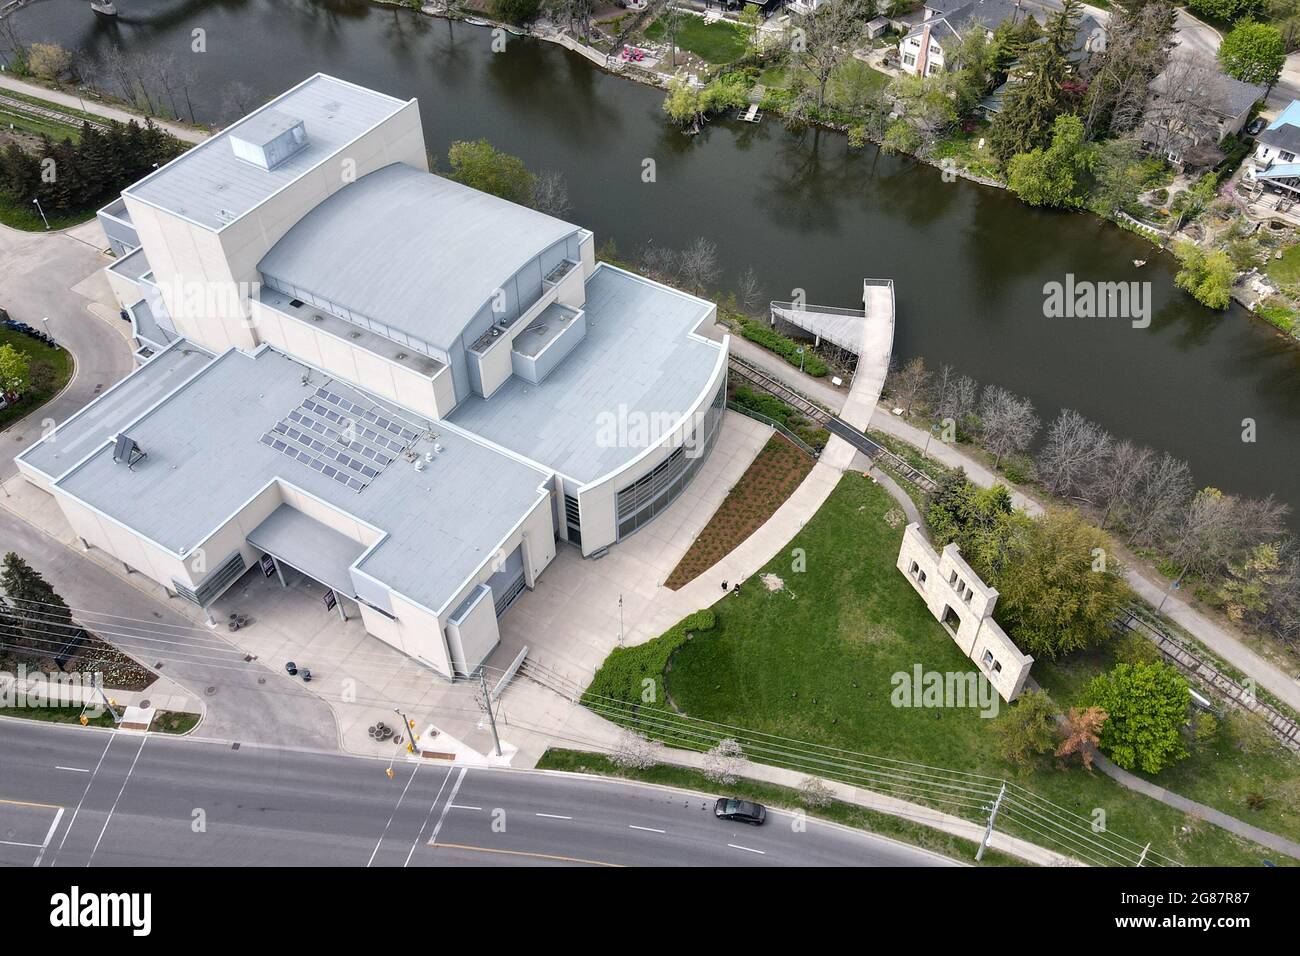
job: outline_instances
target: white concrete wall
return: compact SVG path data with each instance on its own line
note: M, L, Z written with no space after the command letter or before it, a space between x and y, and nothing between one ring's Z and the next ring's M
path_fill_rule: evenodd
M99 513L57 487L51 490L61 510L76 534L91 545L104 551L158 583L170 589L172 578L193 587L198 581L183 559Z
M494 605L494 596L489 588L481 588L478 597L459 622L450 621L447 626L448 644L457 673L466 677L483 662L499 642L500 636Z
M582 553L588 555L615 542L617 538L617 492L652 470L690 437L697 426L702 426L708 405L727 376L726 348L699 401L673 430L666 435L652 448L623 470L601 478L578 489L567 488L567 493L578 497L581 517ZM714 321L716 306L701 325L706 327Z
M431 378L405 365L378 355L312 324L281 312L257 301L250 302L251 315L260 341L322 369L337 377L399 404L424 417L440 418L449 413L455 404L450 369L445 366Z
M961 650L973 661L1005 700L1014 700L1022 690L1034 659L1020 651L992 617L998 592L980 580L960 556L958 547L951 543L945 547L942 556L936 553L924 536L917 524L911 523L905 530L896 566L922 598L930 612L950 634ZM959 620L956 628L945 622L949 608Z
M197 584L237 549L242 553L247 566L252 567L259 561L262 551L247 544L246 537L282 503L283 499L279 485L273 482L259 492L236 514L196 547L186 560L192 571L192 578Z
M249 351L260 342L248 321L248 298L240 296L238 283L258 283L257 263L284 234L322 201L362 176L398 161L427 171L427 160L417 104L412 102L325 162L261 203L258 207L218 231L199 226L127 195L123 197L177 330L186 337L219 353L232 345ZM221 296L210 296L187 307L185 291L196 285L224 290ZM216 143L206 148L228 148L228 144Z

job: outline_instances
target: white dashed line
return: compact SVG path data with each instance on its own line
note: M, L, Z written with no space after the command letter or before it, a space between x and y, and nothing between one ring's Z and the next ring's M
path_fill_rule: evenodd
M765 851L734 844L727 844L727 846L736 849L761 855L765 855Z
M448 809L456 810L477 811L481 811L482 807L462 805L451 805Z
M569 816L558 815L538 812L534 816L545 818L564 820L572 820L573 818Z
M653 828L634 825L629 825L629 829L662 834L666 833L666 831L662 829Z
M85 773L92 772L87 768L82 768L63 766L55 766L56 770L72 772Z

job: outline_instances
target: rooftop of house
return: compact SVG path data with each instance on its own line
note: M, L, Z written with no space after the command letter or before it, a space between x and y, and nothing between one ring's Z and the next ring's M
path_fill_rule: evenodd
M590 482L629 462L678 423L699 399L722 354L719 343L690 334L712 312L713 304L602 263L586 283L585 313L587 328L585 339L538 386L513 377L487 400L475 396L462 401L448 418L451 422L579 482ZM651 423L651 433L636 437L642 421Z
M1176 63L1154 79L1150 85L1151 90L1159 96L1170 97L1174 91L1170 89L1171 74L1187 78L1180 81L1195 83L1185 87L1181 94L1217 115L1227 118L1235 117L1250 109L1255 103L1266 95L1266 88L1261 85L1246 83L1226 75L1209 65L1203 70L1184 70L1181 64Z
M365 176L335 193L306 215L262 259L258 268L267 280L286 290L298 290L442 349L448 349L483 306L520 269L552 245L581 231L578 226L403 164L393 164Z
M183 554L196 547L270 483L278 479L387 535L361 562L360 569L394 591L438 612L517 524L546 494L548 474L457 432L419 420L358 389L329 378L268 346L252 355L233 349L210 361L182 387L166 395L160 386L152 389L157 405L141 417L138 402L103 410L94 436L101 448L57 484L60 489L173 552ZM131 468L113 460L113 435L127 433L147 456ZM136 373L142 392L156 375L153 365L174 348ZM420 471L405 455L434 456ZM227 555L213 555L209 567L216 567Z
M247 213L274 193L292 183L376 125L408 106L408 102L322 74L316 74L216 135L126 189L122 194L155 206L215 232ZM268 144L280 134L289 135L298 121L304 125L305 140L269 170L240 155L243 144Z
M1292 101L1257 138L1257 143L1292 152L1300 152L1300 101Z
M931 36L941 36L945 34L958 37L971 26L978 23L988 30L993 30L1007 20L1029 15L1016 0L965 0L959 3L937 0L926 4L927 9L935 10L935 16L914 26L908 36L919 35L927 26L931 31Z

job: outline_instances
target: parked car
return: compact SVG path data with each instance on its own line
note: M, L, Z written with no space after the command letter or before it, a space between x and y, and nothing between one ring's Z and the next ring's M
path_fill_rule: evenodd
M762 805L749 801L727 798L719 798L715 805L715 817L729 821L740 822L756 826L764 824L766 816L766 810Z
M1264 128L1266 121L1263 117L1257 117L1256 119L1252 120L1248 126L1246 131L1248 135L1255 136Z

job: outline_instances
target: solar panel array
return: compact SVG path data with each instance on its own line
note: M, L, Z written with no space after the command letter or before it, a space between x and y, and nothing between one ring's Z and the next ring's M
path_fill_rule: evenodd
M307 398L259 440L263 443L359 493L418 436L414 430L372 408L353 402L323 388L318 388L314 397Z

